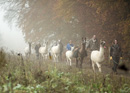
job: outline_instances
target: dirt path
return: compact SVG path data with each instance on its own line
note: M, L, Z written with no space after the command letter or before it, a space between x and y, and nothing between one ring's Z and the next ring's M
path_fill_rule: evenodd
M105 74L112 74L113 70L112 72L113 63L105 62L107 63L103 62L102 65L101 69L102 67L102 73ZM85 58L82 69L84 69L88 70L93 71L92 66L91 67L88 57L86 60ZM130 69L128 72L122 71L124 70L117 69L118 74L116 75L123 76L130 77ZM72 60L72 68L77 66L76 65L76 64L74 60ZM97 67L97 65L95 65L95 69L98 74L99 72L99 71ZM130 64L127 63L127 65L126 63L127 67L130 67ZM63 61L65 62L61 62L64 63L66 66L66 61Z

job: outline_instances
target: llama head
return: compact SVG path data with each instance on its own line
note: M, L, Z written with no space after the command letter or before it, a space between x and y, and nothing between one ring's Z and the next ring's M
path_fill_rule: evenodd
M71 47L71 51L73 51L75 47L73 47L75 46Z
M61 42L61 40L58 40L58 42Z
M57 44L61 44L61 40L59 40L58 39Z
M105 41L101 40L100 41L100 45L101 47L105 47Z
M45 44L47 45L48 43L46 40Z
M85 48L86 42L86 36L84 39L82 36L82 41L81 46L84 46Z
M31 47L32 42L28 42L29 47Z

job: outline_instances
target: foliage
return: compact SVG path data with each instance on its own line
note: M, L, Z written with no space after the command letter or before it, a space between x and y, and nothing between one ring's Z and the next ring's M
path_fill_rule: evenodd
M116 84L114 84L112 79L110 79L110 75L108 75L104 76L104 78L100 75L97 75L96 82L91 79L90 76L88 76L86 77L90 79L86 82L82 79L85 77L82 77L82 72L80 72L80 71L75 74L70 72L66 73L58 71L58 69L56 68L51 68L51 70L45 72L46 80L41 82L40 84L36 84L36 83L32 85L33 84L28 84L30 85L26 86L19 84L15 84L15 87L13 84L9 79L6 80L10 82L5 83L2 87L3 87L3 92L11 91L11 90L15 92L16 93L21 91L22 92L31 92L40 93L51 92L60 93L64 91L64 93L73 93L71 92L78 93L94 92L98 93L103 92L111 93L115 92L119 92L124 93L124 92L129 93L130 91L130 86L127 84L123 84L123 86L119 85L113 86ZM118 83L124 83L124 81L120 82ZM102 79L102 78L105 79L105 81L103 80ZM124 77L120 78L123 79L124 79ZM13 89L11 89L12 87L13 85ZM114 77L114 78L118 79L115 77ZM118 82L117 80L116 82Z
M6 55L3 49L0 49L0 73L3 67L5 67L6 63L6 56L5 58Z
M106 93L104 92L111 93L129 93L130 91L130 78L128 77L115 75L109 74L102 74L98 73L94 75L89 69L84 69L80 70L74 67L71 68L64 64L65 63L60 63L56 64L49 61L44 62L42 61L39 62L31 59L28 59L24 60L24 67L22 66L21 61L22 61L20 57L16 56L17 55L6 54L6 60L8 60L7 63L8 64L5 70L4 69L4 73L1 73L0 78L0 92L3 93L28 93L62 93L60 92L67 93ZM23 68L25 68L25 75L23 72Z

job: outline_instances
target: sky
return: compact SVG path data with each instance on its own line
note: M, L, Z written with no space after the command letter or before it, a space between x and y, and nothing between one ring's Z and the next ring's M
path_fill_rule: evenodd
M27 47L27 44L25 43L24 36L21 30L19 29L14 25L10 26L7 22L7 21L4 20L4 13L1 9L0 12L0 47L2 47L6 49L8 51L14 50L12 51L17 52L24 53L24 48Z

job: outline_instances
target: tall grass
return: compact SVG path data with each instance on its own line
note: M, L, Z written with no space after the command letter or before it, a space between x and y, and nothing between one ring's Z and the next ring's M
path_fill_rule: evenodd
M52 62L49 60L45 61L37 60L33 59L33 57L29 59L28 58L24 58L24 60L22 60L22 57L14 54L5 54L7 53L2 52L2 54L0 54L2 56L0 60L5 60L0 62L3 62L7 64L3 66L1 66L5 68L1 69L3 73L1 73L0 78L0 93L130 93L130 78L128 77L115 75L109 74L105 74L97 73L94 78L94 74L91 69L79 69L74 66L70 67L64 63L63 62L57 63Z

